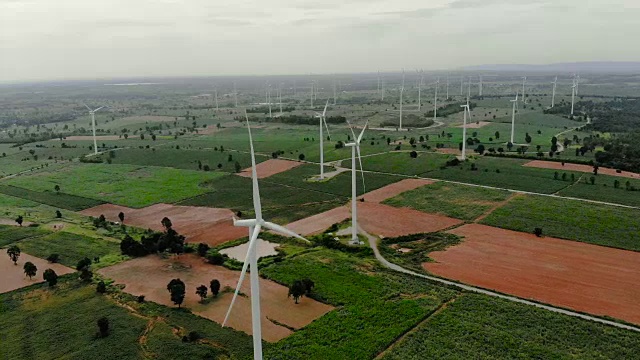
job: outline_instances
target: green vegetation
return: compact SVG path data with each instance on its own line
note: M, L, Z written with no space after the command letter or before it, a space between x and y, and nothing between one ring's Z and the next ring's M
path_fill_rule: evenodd
M473 220L480 216L509 197L510 193L505 191L481 188L442 182L435 183L405 192L384 202L386 204L398 207L409 207L421 211L432 213L436 213L465 220Z
M95 199L130 207L142 207L161 202L171 203L204 193L205 189L199 185L203 182L223 175L222 174L154 167L143 167L130 165L78 164L73 166L69 166L52 173L41 172L8 180L7 183L37 191L52 191L51 196L57 196L53 191L55 185L59 185L64 193ZM58 204L52 200L48 200L53 206Z
M634 358L640 350L640 334L558 314L530 306L474 294L464 294L420 325L392 348L382 359L387 360L397 360L430 358L437 359L586 359L623 359Z
M532 233L535 227L542 227L544 235L630 250L640 251L640 237L637 226L640 215L640 210L631 209L588 203L578 201L537 196L518 196L510 201L507 205L496 210L483 220L482 223L503 228Z
M34 227L21 227L6 225L0 225L0 247L2 247L17 241L33 237L42 236L50 232Z
M409 152L394 152L363 158L362 160L363 166L365 170L400 174L426 176L430 171L434 171L445 165L446 161L454 157L451 155L445 155L437 153L430 153L424 152L418 153L417 158L411 158ZM342 162L343 167L351 168L351 163L349 159Z
M19 245L23 251L31 255L42 258L46 258L53 253L60 254L60 263L70 267L75 267L78 262L86 257L90 259L96 257L100 257L100 262L93 265L94 268L108 266L121 261L124 259L120 254L119 244L116 242L59 231L45 236L32 238L20 241Z
M615 203L632 206L640 207L640 180L603 175L599 174L595 180L595 186L585 182L592 174L584 174L582 181L576 182L575 184L560 191L558 195L587 199L599 201ZM627 190L626 185L627 181L635 190L633 191ZM619 181L619 188L615 187L616 181Z
M0 193L23 199L69 210L75 211L79 211L102 204L103 202L95 199L62 193L56 193L53 187L50 189L43 189L43 191L36 191L9 185L0 185ZM22 181L17 181L16 185L22 185ZM23 180L22 176L19 180ZM85 184L83 185L87 186L90 184Z
M461 238L453 234L438 232L436 233L416 234L391 238L386 238L381 241L380 246L380 251L384 258L393 263L413 270L419 273L424 271L422 264L426 262L430 262L433 260L429 257L429 253L436 251L443 251L448 247L458 244L461 240ZM406 249L403 251L398 249Z

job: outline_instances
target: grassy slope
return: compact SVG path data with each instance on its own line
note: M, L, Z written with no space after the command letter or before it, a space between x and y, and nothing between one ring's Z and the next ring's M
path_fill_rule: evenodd
M528 306L474 294L466 294L452 303L444 310L419 327L384 356L383 360L436 358L441 359L632 359L640 352L640 334L565 316Z
M52 190L39 191L35 191L11 185L0 185L0 193L11 196L60 208L74 211L78 211L99 205L103 203L102 201L85 197L68 194L63 192L57 193ZM16 184L20 184L18 181Z
M534 196L521 196L512 200L505 206L496 210L481 222L485 224L519 231L532 232L535 227L541 227L545 235L580 241L599 245L608 246L631 250L640 251L640 234L637 221L640 217L640 210L629 209L586 203L577 201Z
M427 185L401 194L384 202L386 204L398 207L408 207L425 212L436 213L465 220L472 220L481 215L500 202L508 198L511 193L504 191L472 187L461 185L438 182L433 184Z

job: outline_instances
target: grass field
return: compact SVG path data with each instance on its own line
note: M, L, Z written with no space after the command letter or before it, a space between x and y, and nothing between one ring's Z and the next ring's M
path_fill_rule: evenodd
M427 358L444 359L633 359L640 350L640 334L557 314L525 305L474 294L464 294L407 335L404 339L396 344L382 359L389 360L422 359Z
M340 307L287 338L266 348L265 358L274 359L369 359L374 357L405 331L425 317L442 303L455 295L454 291L434 286L411 278L390 273L382 269L372 260L359 258L330 250L320 250L304 253L263 269L262 274L281 283L290 284L296 279L308 277L316 283L313 297Z
M393 198L387 200L382 203L398 207L409 207L421 211L439 214L465 220L472 220L478 217L510 196L509 192L441 182L438 182L405 192Z
M424 175L431 171L437 170L442 166L444 166L447 160L455 156L436 153L431 153L423 152L419 153L417 158L411 158L409 152L395 152L361 158L364 170L407 175ZM342 167L351 168L351 160L346 160L342 162ZM359 170L359 163L357 167Z
M572 200L558 199L536 196L520 196L513 199L506 205L492 212L482 223L503 228L532 233L535 227L542 227L544 235L630 250L640 251L640 231L638 220L640 216L640 210L622 208L588 203Z
M0 193L16 198L21 198L27 201L42 203L53 207L75 211L79 211L102 204L102 201L86 197L68 194L63 192L57 193L52 189L50 190L36 191L15 186L7 185L0 185ZM12 201L14 204L22 207L29 206L29 203L20 203L16 201ZM16 181L16 184L22 184L22 181ZM66 180L71 181L72 179Z
M48 231L34 227L20 227L4 225L0 225L0 247L3 247L14 242L33 237L42 236L49 233Z
M606 202L610 202L632 206L640 207L640 191L629 191L625 190L625 184L628 180L635 189L640 189L640 181L638 180L604 175L598 175L595 180L595 185L585 183L593 174L584 174L583 180L559 192L558 194L564 196L574 197ZM616 179L620 182L620 187L616 189L613 184Z
M50 191L52 196L58 196L53 192L55 185L60 185L62 193L69 194L132 207L142 207L161 202L170 203L205 193L206 189L200 186L202 182L224 175L219 173L182 170L158 167L144 167L131 165L77 164L51 173L45 172L10 179L5 183L43 192Z
M120 253L119 243L60 231L40 237L35 237L20 241L18 244L21 250L31 255L45 259L51 254L56 253L60 255L60 263L70 267L75 267L79 261L85 257L92 259L95 257L100 257L100 263L97 263L92 267L97 268L112 265L125 259Z

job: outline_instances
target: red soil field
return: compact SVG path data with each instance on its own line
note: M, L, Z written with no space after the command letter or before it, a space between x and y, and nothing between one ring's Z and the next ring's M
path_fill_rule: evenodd
M429 256L437 262L422 264L426 270L436 275L493 290L600 316L609 316L640 325L640 287L637 282L640 277L640 253L547 237L539 238L534 235L470 223L449 232L466 237L463 243L439 252L433 252Z
M270 159L256 165L257 174L260 179L268 177L291 169L299 166L304 163L294 161L278 159ZM245 177L251 177L251 167L243 170L239 173L237 175Z
M481 121L480 120L477 124L476 122L471 123L467 123L466 126L464 125L455 126L458 128L462 128L466 127L468 129L475 129L479 128L492 124L491 122Z
M589 173L593 173L593 166L588 165L565 163L564 166L560 162L556 162L540 160L534 160L523 164L523 166L558 170L573 171ZM622 171L621 173L617 173L615 169L600 167L598 169L598 174L614 176L627 178L640 179L640 174L629 172Z
M44 281L42 275L46 269L51 269L55 271L58 276L64 275L74 272L74 270L63 265L55 263L50 263L43 259L38 258L22 252L16 266L3 251L0 258L0 293L8 292ZM24 274L23 267L26 262L32 262L37 268L37 274L31 280Z
M182 306L189 308L192 312L221 324L232 299L233 291L224 291L226 286L235 290L240 272L205 263L201 258L191 254L186 254L162 260L159 256L149 256L138 258L97 271L106 277L114 279L116 283L125 285L124 291L134 295L144 295L146 299L169 306L174 306L166 287L171 279L179 278L186 283L186 297ZM263 339L270 342L278 341L292 334L292 330L268 320L270 319L296 329L302 328L334 308L306 297L301 298L298 305L288 296L288 288L271 281L260 278L260 286L261 310ZM250 283L248 273L240 290L247 296L238 296L227 326L251 334ZM221 284L221 291L216 299L209 294L206 304L200 303L200 299L195 293L196 287L202 284L208 286L212 279L218 279Z
M372 203L366 202L358 202L358 223L365 231L377 236L381 235L385 237L394 237L411 234L437 231L462 223L461 220L450 218L443 216L424 213L420 211L407 208L396 208L391 206L380 204Z
M432 184L434 181L419 179L405 179L398 182L391 184L370 192L364 194L359 198L364 198L366 202L380 203L385 200L396 196L404 192L415 189L422 186Z
M124 224L144 228L149 228L159 231L163 230L161 223L162 217L167 217L171 220L173 227L177 232L186 236L187 242L203 242L212 246L249 235L246 228L234 227L232 221L233 211L226 209L202 207L180 206L165 204L157 204L141 209L134 209L111 204L104 204L79 212L84 215L96 217L104 214L107 219L114 222L119 221L118 216L119 212L123 212L125 216Z
M333 224L338 223L351 217L349 208L345 206L341 206L313 216L290 223L285 227L301 235L312 235L320 233L327 229Z

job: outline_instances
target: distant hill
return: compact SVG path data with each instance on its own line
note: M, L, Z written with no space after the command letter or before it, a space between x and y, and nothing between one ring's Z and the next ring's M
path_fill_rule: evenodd
M624 62L605 61L601 62L588 62L560 63L539 65L521 64L493 64L463 67L462 70L469 71L491 71L514 72L589 72L612 73L621 73L636 72L640 73L640 62Z

